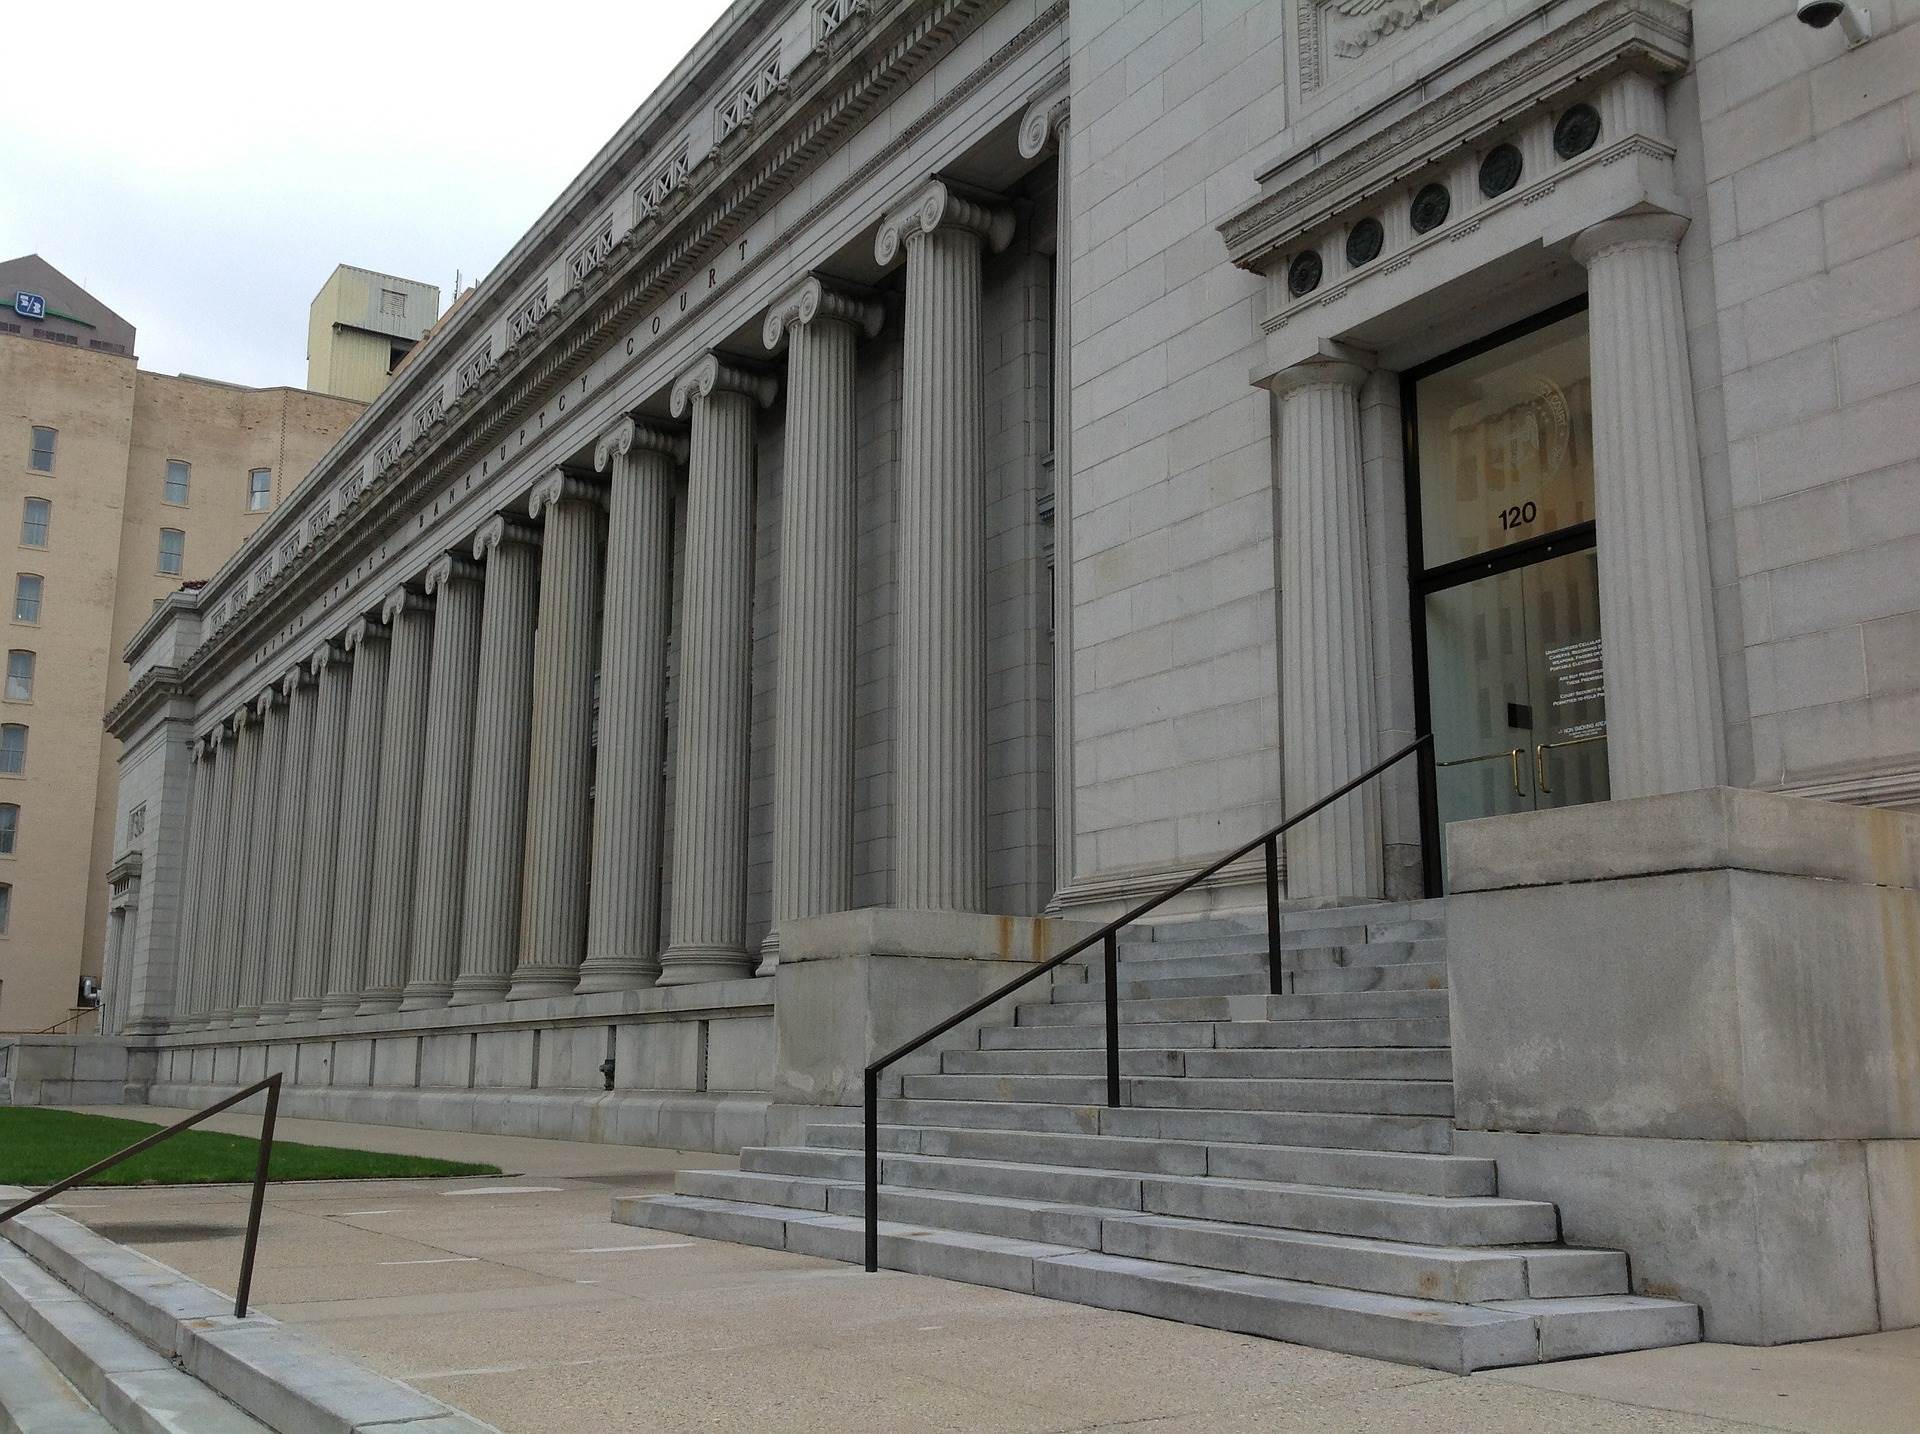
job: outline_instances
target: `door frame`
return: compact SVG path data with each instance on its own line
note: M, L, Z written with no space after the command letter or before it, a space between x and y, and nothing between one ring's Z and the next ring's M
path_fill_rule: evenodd
M1409 614L1416 730L1430 733L1432 720L1425 615L1425 601L1431 593L1533 564L1549 558L1592 549L1596 544L1595 523L1588 521L1528 538L1485 554L1452 561L1428 572L1424 566L1416 388L1419 380L1589 309L1584 293L1401 372L1400 384ZM1438 815L1435 752L1430 743L1418 762L1418 793L1424 890L1429 898L1443 894L1441 833Z

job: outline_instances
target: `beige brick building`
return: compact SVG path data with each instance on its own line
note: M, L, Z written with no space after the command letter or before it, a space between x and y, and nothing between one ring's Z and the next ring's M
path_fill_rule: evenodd
M254 389L201 378L147 373L136 364L134 327L37 256L0 262L0 437L3 526L12 560L4 574L8 676L0 706L6 748L0 766L0 1030L37 1030L73 1015L82 974L98 977L109 914L102 894L127 835L116 818L119 744L102 731L99 715L125 692L128 673L120 657L129 638L165 593L213 574L362 411L360 402L285 388Z

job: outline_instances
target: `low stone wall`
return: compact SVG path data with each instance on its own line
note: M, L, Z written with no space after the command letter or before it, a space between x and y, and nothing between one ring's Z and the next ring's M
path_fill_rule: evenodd
M0 1035L0 1105L118 1104L143 1099L154 1068L152 1051L125 1038L91 1035Z

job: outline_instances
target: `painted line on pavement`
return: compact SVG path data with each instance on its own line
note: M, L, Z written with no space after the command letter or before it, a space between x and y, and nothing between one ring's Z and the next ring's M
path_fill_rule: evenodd
M440 1257L377 1262L383 1267L425 1265L466 1262L478 1262L480 1257Z
M609 1247L591 1247L573 1250L569 1253L580 1254L619 1253L655 1250L664 1250L693 1247L694 1241L637 1245L628 1245Z
M512 1195L528 1193L562 1193L562 1187L533 1186L529 1187L503 1187L482 1187L439 1192L446 1197Z

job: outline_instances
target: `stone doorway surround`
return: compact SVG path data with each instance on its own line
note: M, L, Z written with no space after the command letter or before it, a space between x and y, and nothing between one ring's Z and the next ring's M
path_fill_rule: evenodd
M1592 313L1597 521L1613 792L1622 797L1694 789L1726 780L1725 738L1679 246L1691 220L1676 173L1667 88L1689 65L1690 17L1669 0L1593 0L1530 14L1438 64L1418 83L1362 107L1339 110L1260 177L1261 193L1220 225L1234 262L1266 279L1261 353L1249 378L1274 393L1279 529L1283 789L1290 802L1324 790L1414 735L1414 680L1406 589L1407 555L1397 371L1586 291ZM1421 822L1411 782L1344 803L1288 840L1289 897L1346 901L1402 894L1420 879Z

